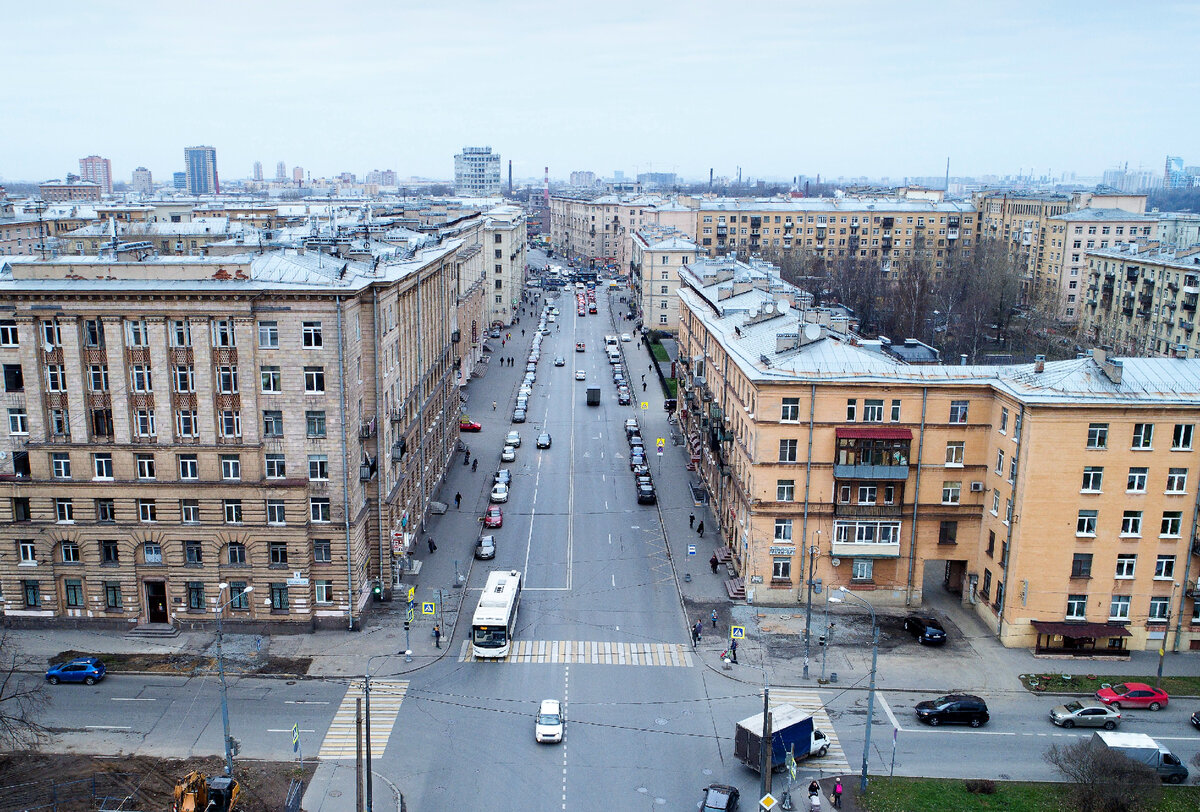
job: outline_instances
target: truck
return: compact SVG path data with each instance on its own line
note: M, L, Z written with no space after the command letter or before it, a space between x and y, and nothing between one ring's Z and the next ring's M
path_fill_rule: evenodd
M601 398L601 391L599 387L587 387L587 406L599 406Z
M1092 745L1121 753L1137 762L1145 764L1155 770L1164 782L1178 784L1187 780L1189 773L1178 757L1148 735L1140 733L1098 731L1093 734Z
M782 704L771 709L772 728L771 737L771 767L774 772L784 768L789 750L797 761L810 756L822 757L828 752L829 740L824 733L816 729L812 715L790 704ZM761 767L761 748L764 714L760 712L737 723L734 741L734 756L751 769L757 772Z

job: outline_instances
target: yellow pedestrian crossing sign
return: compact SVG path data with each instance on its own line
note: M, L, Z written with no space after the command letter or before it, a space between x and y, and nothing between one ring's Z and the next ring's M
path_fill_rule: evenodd
M745 627L741 626L730 626L730 637L733 639L744 639L745 635Z
M656 438L656 444L658 448L665 448L665 438Z
M648 410L648 402L642 401L644 402L640 402L640 407L643 411Z
M422 602L421 609L423 615L431 615L435 614L435 602Z

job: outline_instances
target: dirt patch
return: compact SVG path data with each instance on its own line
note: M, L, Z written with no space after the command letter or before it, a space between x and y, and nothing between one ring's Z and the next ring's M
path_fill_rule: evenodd
M109 673L135 672L177 675L189 675L199 672L215 672L217 668L216 658L205 655L185 654L107 653L100 656ZM301 657L258 657L246 660L225 656L226 672L237 676L278 674L302 676L306 674L313 658ZM90 652L67 650L52 658L49 663L61 662L78 657L93 656Z
M142 756L105 757L65 754L0 754L0 811L39 807L53 797L61 800L56 808L61 812L74 812L94 809L100 798L128 799L120 808L132 810L166 810L171 806L175 784L193 769L210 776L222 774L224 761L218 757L182 760L160 759ZM274 812L282 808L292 779L300 777L307 785L316 764L306 764L303 773L295 762L270 762L237 760L234 775L240 786L237 812Z

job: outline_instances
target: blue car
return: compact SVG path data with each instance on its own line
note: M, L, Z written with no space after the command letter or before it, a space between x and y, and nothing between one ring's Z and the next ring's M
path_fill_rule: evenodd
M94 657L75 658L70 661L51 666L46 672L45 677L50 684L56 685L60 682L72 682L92 685L104 678L106 673L106 667L102 661Z

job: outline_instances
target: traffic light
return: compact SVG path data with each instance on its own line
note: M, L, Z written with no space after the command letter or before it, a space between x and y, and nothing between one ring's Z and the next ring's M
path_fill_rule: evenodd
M382 598L382 586L380 580L374 580L372 588L372 595L375 601L379 602Z
M404 621L404 625L403 627L406 632L410 629L410 622L407 620Z

